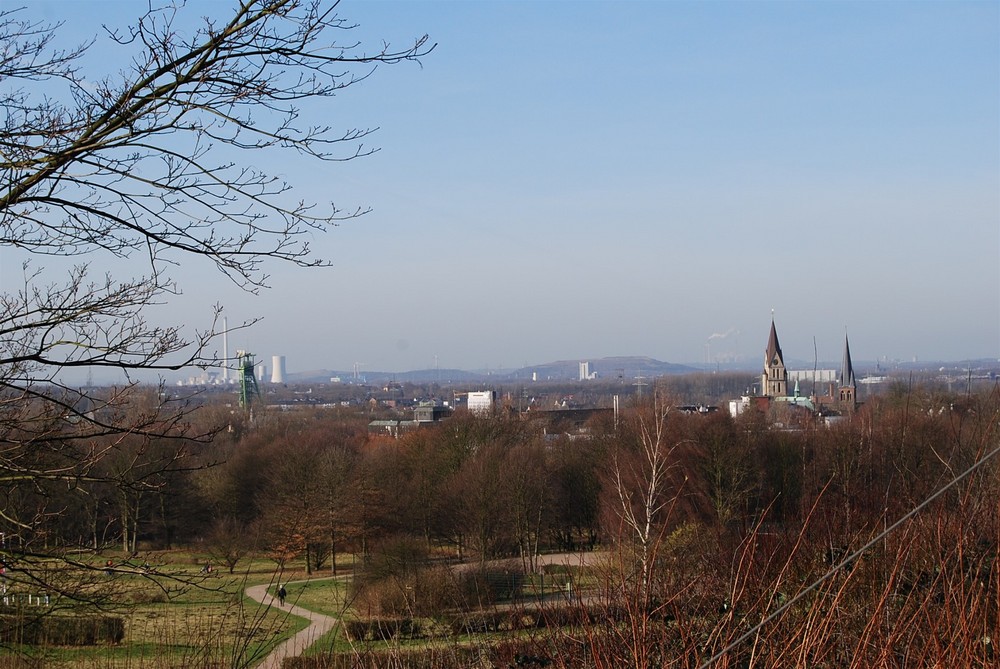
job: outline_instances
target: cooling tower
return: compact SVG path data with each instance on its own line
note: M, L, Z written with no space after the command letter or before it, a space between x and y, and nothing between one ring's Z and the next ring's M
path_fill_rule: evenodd
M263 383L267 381L267 369L266 364L260 363L256 366L255 377L259 383Z
M285 360L285 356L277 355L272 357L272 366L271 383L282 384L286 382Z

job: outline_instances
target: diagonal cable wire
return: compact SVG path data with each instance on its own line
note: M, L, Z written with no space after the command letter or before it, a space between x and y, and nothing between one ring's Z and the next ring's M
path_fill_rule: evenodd
M1000 452L1000 446L997 447L985 454L969 467L881 532L867 543L834 566L822 576L786 602L746 632L717 652L702 664L698 665L698 669L705 669L713 664L723 656L755 634L763 627L829 579L922 510L932 502Z

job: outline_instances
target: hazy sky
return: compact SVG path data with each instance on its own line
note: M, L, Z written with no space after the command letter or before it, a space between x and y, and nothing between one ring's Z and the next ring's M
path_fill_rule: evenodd
M187 295L157 311L157 318L207 325L212 301L223 303L231 322L260 315L265 320L230 343L265 358L284 353L289 373L317 368L403 370L429 367L490 368L617 355L644 355L681 364L737 355L755 362L763 357L772 309L786 358L811 360L815 336L820 360L839 360L847 330L855 360L1000 357L1000 2L345 2L339 13L360 23L356 38L400 46L427 32L438 47L421 63L389 67L310 112L336 128L377 126L378 155L330 166L269 158L266 167L291 179L301 198L372 207L373 212L314 239L316 254L334 261L328 270L271 267L273 289L257 297L241 294L212 270L188 259L176 274ZM134 3L39 2L29 11L69 20L64 34L73 39L98 21L125 23ZM187 9L223 15L228 2L195 3Z

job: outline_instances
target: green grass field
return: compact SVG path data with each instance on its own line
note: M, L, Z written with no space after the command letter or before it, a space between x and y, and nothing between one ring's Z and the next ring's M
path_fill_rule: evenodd
M125 620L125 638L121 644L70 648L0 647L0 668L45 666L50 667L110 669L161 669L177 667L233 667L252 663L263 656L278 643L306 626L307 622L276 607L267 607L245 597L244 592L248 586L305 578L303 564L292 563L279 572L274 561L263 559L247 560L239 564L235 574L215 569L210 573L202 573L205 557L188 552L176 551L157 555L150 563L157 576L116 572L108 577L115 590L124 594L105 614L120 616ZM336 583L323 588L309 588L306 584L291 586L292 596L306 596L303 604L334 615L338 612L335 598L341 589Z

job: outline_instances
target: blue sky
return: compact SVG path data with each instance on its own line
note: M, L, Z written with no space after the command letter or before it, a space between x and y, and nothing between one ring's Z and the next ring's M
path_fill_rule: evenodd
M357 39L401 45L426 32L438 47L421 62L384 68L362 84L305 111L338 128L378 126L379 154L330 166L268 158L267 167L289 178L302 198L374 209L314 240L317 254L334 262L322 271L271 266L272 289L257 297L241 294L210 269L187 260L177 274L187 294L155 312L164 320L207 324L211 302L221 301L232 321L261 315L263 321L231 343L265 357L284 353L289 372L318 368L404 370L428 367L492 368L617 355L646 355L672 362L704 362L709 358L762 359L772 308L786 358L811 360L815 336L820 359L839 360L846 328L855 359L956 360L1000 355L1000 2L354 2L344 0L339 14L359 23ZM38 2L29 11L67 20L66 38L82 35L97 20L125 22L132 3ZM228 3L212 1L188 7L222 16Z

